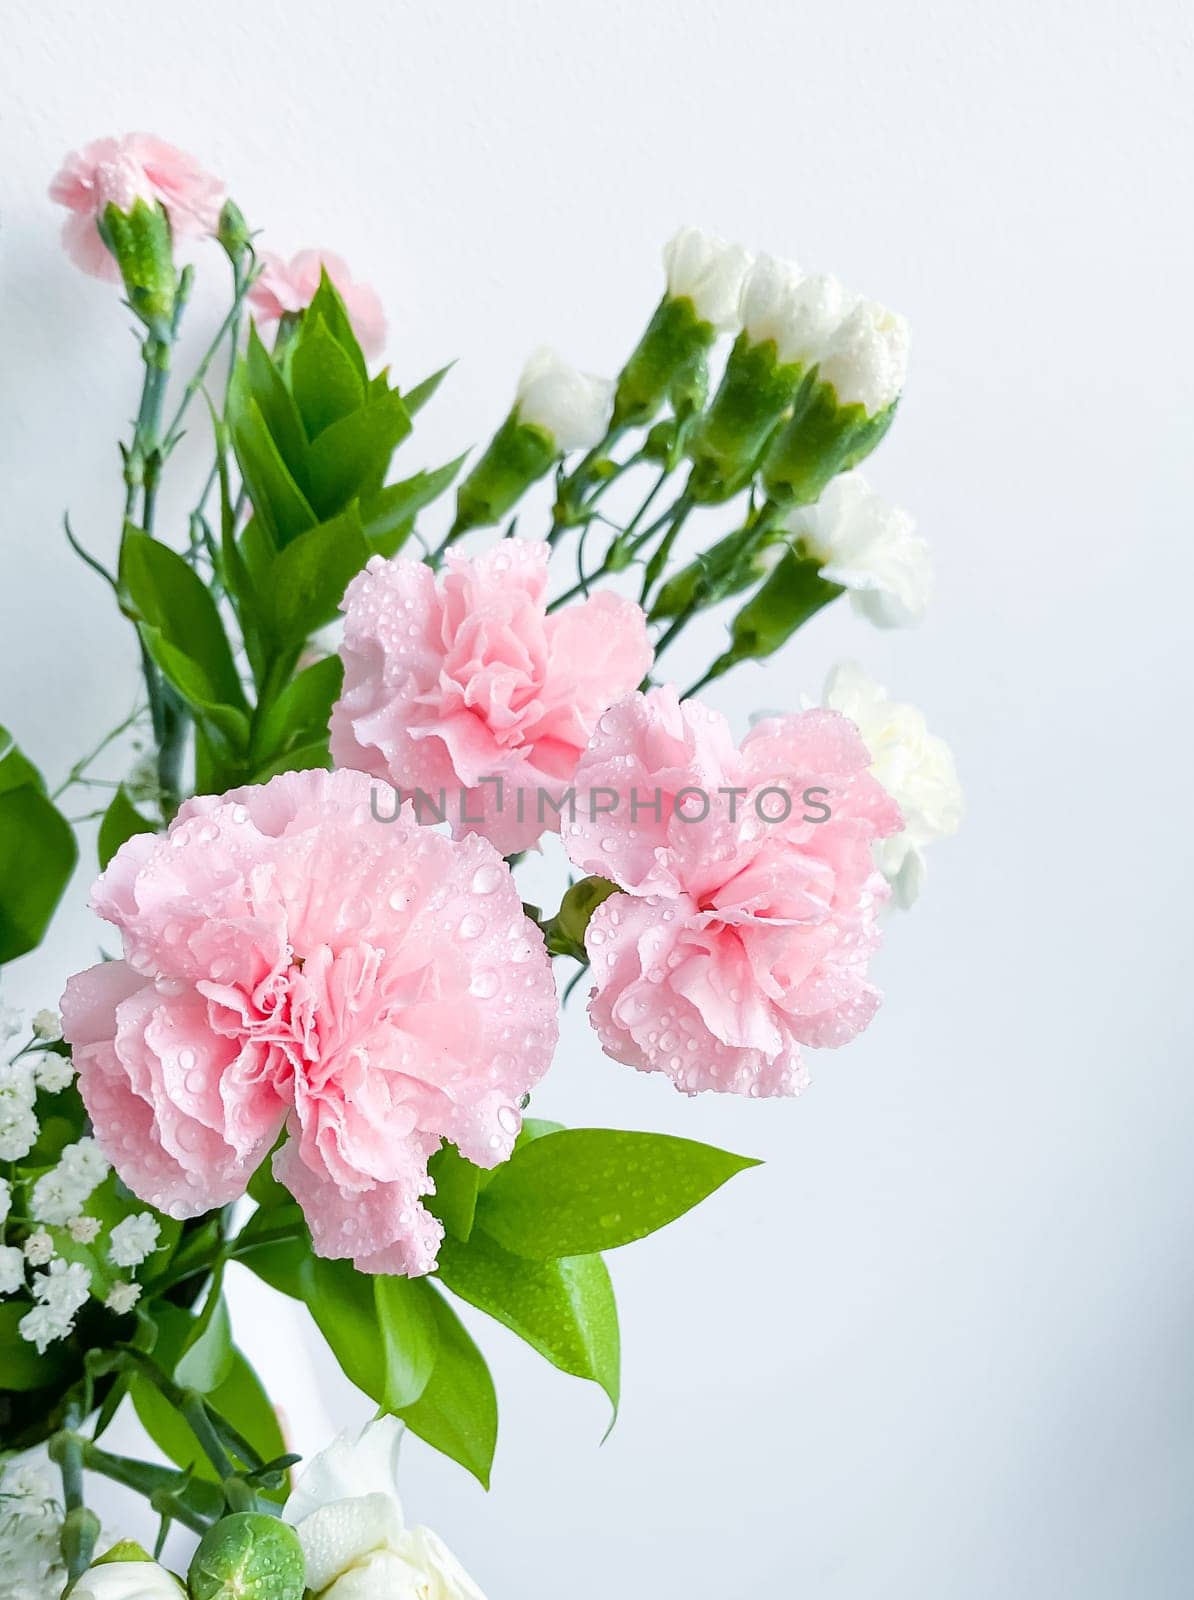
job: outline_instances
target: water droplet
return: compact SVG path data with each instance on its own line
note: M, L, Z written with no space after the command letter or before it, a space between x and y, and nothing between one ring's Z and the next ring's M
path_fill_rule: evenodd
M469 940L476 938L485 930L485 919L476 913L468 913L460 922L457 929L458 936L462 939Z
M469 986L469 993L475 997L483 999L492 999L499 991L501 986L498 974L491 969L485 968L475 974Z

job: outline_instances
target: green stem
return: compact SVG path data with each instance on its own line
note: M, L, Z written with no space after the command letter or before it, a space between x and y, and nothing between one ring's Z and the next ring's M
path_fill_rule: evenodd
M72 1403L67 1409L64 1427L51 1442L51 1455L58 1463L62 1480L65 1515L59 1542L69 1578L73 1583L89 1565L100 1530L99 1518L85 1506L83 1489L84 1439L76 1430L81 1420L77 1404Z
M176 410L164 434L165 447L168 451L177 441L180 426L191 403L198 392L222 344L231 334L231 348L234 362L242 310L248 295L262 268L257 264L244 273L239 262L233 262L234 296L231 306L185 387ZM209 479L208 492L212 483Z

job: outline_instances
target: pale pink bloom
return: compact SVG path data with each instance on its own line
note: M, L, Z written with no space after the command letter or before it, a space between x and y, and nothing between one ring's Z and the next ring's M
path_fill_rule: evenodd
M852 723L838 713L817 710L763 720L736 749L724 717L668 687L629 696L605 713L576 773L577 809L563 827L564 844L577 867L613 880L626 892L608 897L590 920L586 939L594 981L589 1012L606 1053L637 1070L663 1072L683 1091L710 1089L760 1096L797 1094L809 1080L800 1047L842 1045L868 1024L880 999L866 972L879 940L877 913L888 890L872 859L872 842L901 828L899 808L868 771L871 757Z
M101 138L68 155L50 187L49 198L71 210L62 231L63 245L76 265L94 276L115 280L120 277L118 266L100 237L96 221L110 202L127 213L137 199L161 203L176 234L204 235L216 232L224 197L224 183L201 168L191 156L151 134L135 133L124 136Z
M284 314L302 312L314 297L324 270L339 293L361 346L367 355L377 356L385 346L386 319L379 297L370 285L354 282L345 260L332 252L308 249L298 252L289 263L275 253L263 252L260 257L263 267L248 296L261 323L278 321Z
M262 786L187 801L166 836L141 835L125 843L93 890L93 908L121 931L124 959L101 964L70 979L61 1009L96 1138L135 1194L176 1217L192 1216L235 1200L284 1130L272 1167L305 1211L319 1254L352 1258L363 1271L420 1274L433 1267L443 1228L419 1203L431 1190L426 1161L446 1138L478 1166L491 1167L509 1155L520 1126L519 1100L548 1069L558 1029L554 985L541 934L525 917L510 871L484 839L455 841L393 813L388 790L371 806L371 781L360 773L285 773Z
M333 761L386 778L407 794L418 789L438 806L442 795L456 834L479 831L507 855L530 847L547 831L559 831L558 809L602 710L641 681L653 660L643 612L634 602L603 591L549 615L545 612L549 549L543 542L506 539L472 560L449 551L446 572L437 578L423 562L374 558L350 584L345 594L344 690L330 721Z

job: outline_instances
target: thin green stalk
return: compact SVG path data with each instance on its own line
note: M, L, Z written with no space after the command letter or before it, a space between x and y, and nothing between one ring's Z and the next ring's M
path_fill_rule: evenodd
M76 1430L81 1420L77 1403L72 1403L67 1409L64 1428L51 1441L51 1455L59 1466L62 1482L65 1514L60 1537L60 1545L69 1580L74 1582L89 1565L100 1530L99 1518L84 1503L84 1440Z

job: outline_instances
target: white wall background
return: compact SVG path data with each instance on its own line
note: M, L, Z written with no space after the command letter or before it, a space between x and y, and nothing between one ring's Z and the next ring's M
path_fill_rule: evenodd
M689 218L840 275L912 316L914 369L899 423L870 471L884 493L915 508L939 555L939 599L919 633L879 636L836 607L768 668L744 668L711 695L742 730L753 706L793 704L840 654L855 654L955 743L971 810L962 836L937 850L926 900L892 927L879 972L889 999L864 1040L819 1062L814 1090L793 1105L683 1098L604 1060L576 1011L539 1104L562 1119L684 1131L767 1159L674 1229L614 1260L627 1346L624 1415L607 1445L600 1397L550 1369L497 1327L484 1329L504 1408L493 1494L412 1440L405 1481L411 1512L442 1530L496 1600L805 1595L821 1600L1170 1597L1187 1592L1194 1553L1194 1078L1190 1071L1189 597L1191 585L1191 32L1179 0L816 5L768 0L576 3L86 4L7 5L0 54L2 596L0 715L53 776L128 710L135 687L129 636L94 579L66 553L57 520L68 504L85 539L111 553L118 521L114 438L135 405L136 355L114 296L65 263L44 188L62 152L96 134L146 126L218 169L271 246L333 246L379 288L392 319L391 358L408 381L455 355L459 366L409 449L412 470L484 437L503 409L523 353L545 337L595 369L615 370L655 300L660 241ZM237 1287L240 1328L309 1448L323 1429L292 1314L242 1282ZM5 976L10 998L43 1005L95 950L81 876L53 946ZM322 1361L325 1405L338 1423L367 1408ZM214 326L219 264L210 250L191 337ZM676 653L680 682L704 662L719 631L712 622Z

